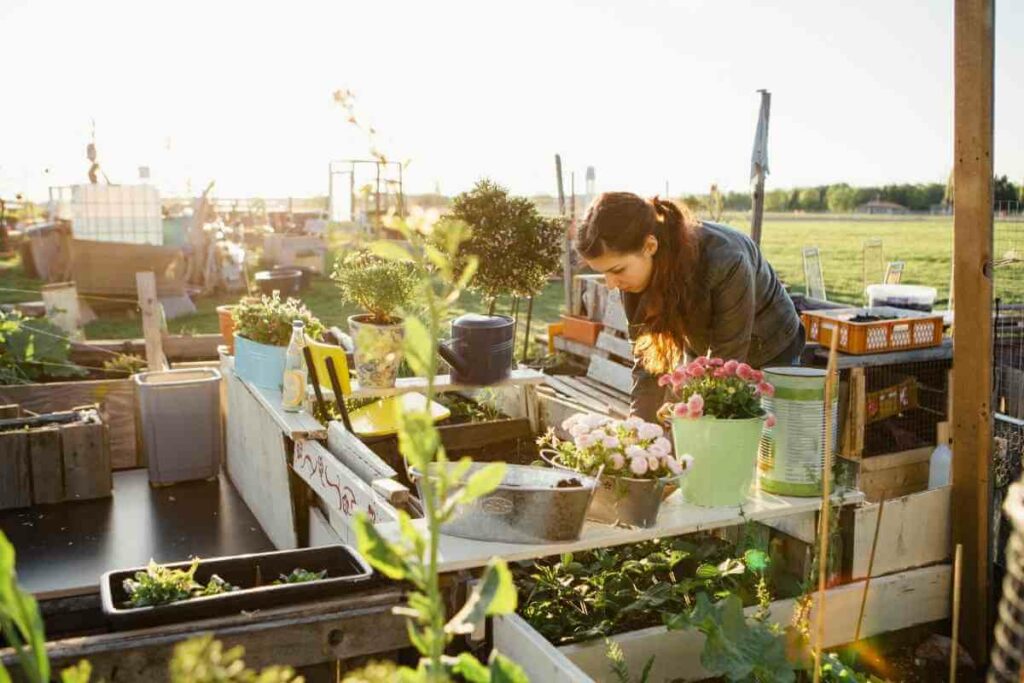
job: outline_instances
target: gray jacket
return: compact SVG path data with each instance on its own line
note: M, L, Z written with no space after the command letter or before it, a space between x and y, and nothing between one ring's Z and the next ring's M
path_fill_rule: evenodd
M771 266L748 236L724 225L704 221L698 230L700 256L696 284L702 290L697 299L701 304L685 321L687 335L684 351L687 360L710 352L712 356L743 361L759 369L791 347L800 331L799 319L792 302ZM664 400L664 390L657 385L657 380L636 361L634 365L632 397L634 414L651 421ZM630 338L634 340L642 333L644 294L623 293L623 303L630 326Z

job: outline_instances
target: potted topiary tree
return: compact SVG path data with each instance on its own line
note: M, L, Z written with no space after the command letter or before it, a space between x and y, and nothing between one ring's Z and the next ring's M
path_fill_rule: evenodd
M497 298L504 295L522 298L534 297L544 289L550 275L559 267L565 236L565 227L561 219L541 216L533 203L527 198L510 196L507 189L488 179L481 179L471 191L458 195L453 202L450 215L467 223L471 228L470 237L459 252L459 258L464 261L468 256L476 256L479 268L469 286L471 290L479 293L488 304L488 313L493 314Z
M232 310L234 325L235 353L235 372L241 378L258 387L280 389L284 370L287 347L291 337L293 320L302 320L305 325L306 334L316 340L323 332L323 325L299 300L292 298L283 301L276 293L271 296L245 297Z
M402 359L403 321L398 313L409 308L417 282L414 271L408 263L382 259L366 250L356 250L342 256L335 265L333 278L339 287L344 301L357 305L366 312L348 317L349 327L355 343L354 363L357 378L361 386L384 388L394 386Z

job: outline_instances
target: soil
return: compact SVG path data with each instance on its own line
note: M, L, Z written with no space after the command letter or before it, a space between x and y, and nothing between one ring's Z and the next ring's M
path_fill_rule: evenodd
M877 322L897 319L889 316L867 315L858 315L849 319L849 322L856 323L866 323Z
M577 478L573 477L574 478L565 479L561 480L556 483L556 488L562 489L563 488L578 488L582 486L582 482Z

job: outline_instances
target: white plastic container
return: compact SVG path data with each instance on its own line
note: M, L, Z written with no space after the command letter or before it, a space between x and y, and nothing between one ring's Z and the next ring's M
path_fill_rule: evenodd
M164 485L182 481L212 478L218 476L222 446L220 416L220 373L214 368L189 369L149 372L134 375L137 439L148 466L150 484Z
M944 424L940 424L938 428L938 445L931 455L929 463L929 475L928 488L933 489L948 485L951 481L952 452L949 442L949 428Z
M866 291L869 301L869 307L888 307L927 312L931 312L937 295L937 288L914 285L895 285L875 284L867 286Z

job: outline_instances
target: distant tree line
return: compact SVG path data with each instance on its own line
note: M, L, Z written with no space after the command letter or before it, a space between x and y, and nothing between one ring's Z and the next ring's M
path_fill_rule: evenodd
M771 212L805 211L810 212L851 212L861 205L874 200L898 204L912 211L928 211L937 206L946 206L953 202L954 190L951 178L948 183L896 184L877 186L855 187L845 183L787 189L768 190L765 195L765 210ZM749 211L751 207L751 196L749 192L719 192L714 185L712 191L704 195L686 195L680 199L694 210L707 211L723 206L726 211ZM1015 184L1005 175L993 177L994 201L1024 201L1024 184Z

